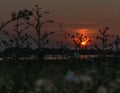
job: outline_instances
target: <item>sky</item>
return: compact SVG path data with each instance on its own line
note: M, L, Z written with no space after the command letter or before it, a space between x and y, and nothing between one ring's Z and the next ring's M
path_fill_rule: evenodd
M0 0L0 23L3 19L4 20L9 18L11 13L19 10L27 8L31 9L33 8L35 4L40 4L43 10L46 10L50 12L50 18L51 18L57 22L61 22L66 30L67 31L71 33L72 33L76 32L85 34L91 38L94 38L97 34L99 29L104 29L104 27L108 26L110 29L111 33L115 34L120 35L120 0Z

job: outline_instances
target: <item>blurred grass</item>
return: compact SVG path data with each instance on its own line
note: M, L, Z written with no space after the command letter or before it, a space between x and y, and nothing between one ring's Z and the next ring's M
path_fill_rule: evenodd
M109 90L109 87L110 83L115 82L116 79L120 79L120 62L108 61L99 61L98 59L94 61L96 62L87 62L87 60L66 60L68 61L62 60L57 60L45 61L39 62L35 60L25 61L12 61L14 60L4 61L0 62L0 93L19 93L22 89L22 93L27 93L30 91L35 91L35 86L35 82L41 78L42 79L53 81L57 89L62 89L65 81L65 75L66 75L68 70L70 70L78 74L79 75L87 75L91 77L92 77L92 82L94 85L88 90L92 90L92 93L95 93L97 88L98 88L101 86L106 86ZM86 92L82 92L84 93L88 93L87 90ZM73 89L73 91L75 87L74 85ZM64 91L60 92L61 93ZM35 93L37 92L33 92ZM72 87L72 84L71 85Z

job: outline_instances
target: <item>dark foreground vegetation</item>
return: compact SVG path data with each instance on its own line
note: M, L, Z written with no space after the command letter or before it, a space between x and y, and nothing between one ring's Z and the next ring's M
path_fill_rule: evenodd
M120 62L104 61L103 62L99 61L93 62L89 62L86 60L69 60L65 61L57 60L37 62L36 60L32 60L30 61L4 61L0 62L0 93L120 93Z

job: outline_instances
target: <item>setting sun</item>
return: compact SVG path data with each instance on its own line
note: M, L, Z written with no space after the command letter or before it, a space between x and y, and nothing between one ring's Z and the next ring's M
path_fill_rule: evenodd
M78 42L80 46L85 46L89 45L92 37L91 36L93 33L94 35L94 29L84 28L78 28L80 29L76 29L75 32L78 33L78 37L80 38L76 38L75 42L76 40L77 44Z
M81 46L85 46L89 45L91 40L89 40L91 39L85 36L81 36L81 38L74 38L75 43Z
M88 42L85 41L81 42L81 45L85 46L87 43Z

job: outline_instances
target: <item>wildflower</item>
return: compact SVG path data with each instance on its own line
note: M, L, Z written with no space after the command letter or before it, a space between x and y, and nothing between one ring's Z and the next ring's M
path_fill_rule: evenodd
M75 73L73 73L73 72L69 70L66 76L65 77L66 80L68 81L72 81L76 83L78 83L83 82L81 83L91 82L92 78L88 76L84 75L75 75Z
M44 84L44 80L40 79L36 81L35 84L36 86L40 86Z
M66 76L65 75L66 80L71 81L73 81L74 77L74 76L73 72L69 70Z
M80 81L80 80L79 76L76 76L73 72L69 70L66 76L65 77L66 80L68 81L72 81L76 83L79 83Z

